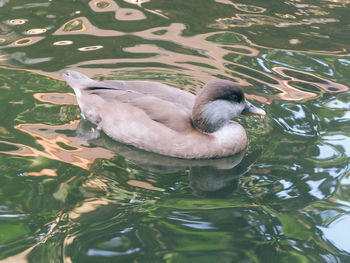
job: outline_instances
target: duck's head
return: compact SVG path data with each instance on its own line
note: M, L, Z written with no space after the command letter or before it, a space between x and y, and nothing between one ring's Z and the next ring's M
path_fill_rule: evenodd
M265 116L265 111L256 107L246 100L244 94L243 89L236 83L226 80L213 80L206 84L197 95L192 112L192 117L193 125L199 130L206 133L211 133L216 131L227 124L229 120L242 114L256 115Z

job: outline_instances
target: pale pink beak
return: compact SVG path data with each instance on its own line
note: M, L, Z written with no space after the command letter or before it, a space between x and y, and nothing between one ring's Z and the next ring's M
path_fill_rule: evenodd
M246 102L244 110L243 109L242 114L249 115L257 115L263 117L266 115L266 112L262 109L255 106L248 101L246 99Z

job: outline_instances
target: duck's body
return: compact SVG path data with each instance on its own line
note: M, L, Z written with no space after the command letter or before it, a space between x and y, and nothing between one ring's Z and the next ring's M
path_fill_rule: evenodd
M247 138L244 128L237 123L229 120L244 111L254 107L245 100L243 91L232 82L222 80L210 82L204 87L197 97L192 94L157 82L139 81L124 81L108 80L99 82L91 79L80 73L73 71L68 71L64 75L65 80L75 91L80 109L85 117L95 124L114 140L148 151L170 156L189 159L216 158L232 155L244 149L247 144ZM260 110L259 114L264 112Z

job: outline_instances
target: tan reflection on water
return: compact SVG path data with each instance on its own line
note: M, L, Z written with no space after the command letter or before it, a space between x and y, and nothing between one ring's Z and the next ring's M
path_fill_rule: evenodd
M12 256L6 257L5 259L1 260L0 259L0 263L25 263L29 262L29 260L28 258L30 253L39 243L38 244L31 247L23 251L22 252Z
M174 23L166 27L160 27L133 33L133 34L148 40L172 39L176 43L188 49L195 47L200 51L203 56L198 56L179 53L163 49L155 45L149 44L138 45L130 47L124 48L124 52L135 53L154 53L156 54L152 61L156 60L159 63L179 68L179 71L187 75L192 76L204 83L212 79L214 75L221 75L234 80L243 86L252 86L248 81L252 80L276 89L282 92L275 95L269 95L263 94L254 96L255 99L263 103L270 103L273 99L299 100L317 96L316 93L304 91L290 85L288 81L271 74L225 60L224 57L230 53L234 53L238 54L240 52L228 50L227 48L235 48L247 51L241 55L250 56L258 56L259 50L252 47L241 45L227 45L210 42L206 39L212 35L225 32L219 32L204 34L188 37L182 36L182 32L185 28L184 24ZM87 65L94 64L142 63L149 63L151 58L134 58L130 59L126 58L112 58L110 59L100 59L81 62L71 66L75 68ZM111 74L114 69L102 69L80 68L78 70L92 77L96 74L106 75ZM263 77L263 78L256 77L236 71L228 66L236 66L241 68L245 68ZM346 90L346 87L336 83L330 84L341 91ZM153 32L162 30L167 31L161 36L155 35ZM95 28L90 30L100 35L105 33ZM243 38L249 44L247 37L237 34ZM263 80L261 79L271 79L271 83ZM203 67L203 65L208 65L208 67ZM114 34L109 31L108 34ZM195 89L199 90L200 86ZM237 75L242 77L235 77ZM185 87L189 89L192 87Z
M200 82L194 89L198 91L204 83L210 80L215 76L220 76L231 79L244 86L252 86L251 82L257 82L277 90L281 92L274 95L262 94L255 94L253 98L263 103L270 103L273 99L300 100L318 96L315 92L303 90L293 86L293 81L308 83L307 81L289 75L279 67L273 69L278 75L255 69L224 59L228 55L233 54L245 56L258 57L261 49L268 50L272 48L256 45L245 36L241 34L229 32L235 34L242 39L241 43L228 45L212 42L207 39L213 35L227 33L227 31L221 31L191 36L185 36L181 33L186 29L186 25L179 23L173 23L167 26L153 28L138 32L126 33L114 30L101 29L91 24L86 17L79 17L71 20L62 25L53 35L70 35L83 34L97 36L112 36L133 35L151 41L170 41L182 47L186 50L195 50L198 54L179 53L182 51L173 51L164 49L154 44L144 44L126 47L122 50L129 53L156 54L148 58L104 58L80 62L69 67L77 69L93 78L97 73L103 76L112 75L115 69L111 68L80 68L84 66L95 64L116 64L120 63L135 64L134 68L128 66L128 70L141 70L136 63L146 63L155 62L174 67L178 73L189 76ZM268 24L281 27L292 25L327 23L335 22L337 20L320 17L312 19L304 19L299 22L291 21L296 17L276 17L258 14L266 11L265 9L250 5L237 4L227 0L215 0L219 3L233 5L237 9L248 14L238 14L234 17L217 19L217 24L221 24L221 28L237 26L250 26L254 24ZM115 12L117 20L136 20L145 19L144 15L140 10L120 8L116 2L111 0L93 0L89 2L90 8L96 12ZM316 83L310 83L328 91L343 91L349 89L345 86L304 72L303 75L309 75L322 80ZM329 54L337 56L344 56L344 51L330 52L326 53L321 51L299 51L304 52L323 54ZM79 47L80 51L92 52L103 45L90 47ZM147 1L125 0L142 8L141 4ZM297 43L299 39L291 39L290 43ZM61 72L51 74L58 78ZM187 86L186 90L193 90L193 87ZM152 69L159 71L159 66ZM154 32L162 32L160 35ZM249 93L249 88L245 90ZM248 71L252 73L243 73ZM32 41L36 39L32 37Z
M36 142L43 147L44 151L41 151L31 147L22 145L14 144L13 145L21 148L21 151L6 152L4 153L22 156L40 156L69 163L84 169L89 169L89 165L97 158L111 158L115 155L109 151L102 148L96 148L92 151L91 149L81 147L82 141L76 137L69 137L65 135L56 133L57 131L64 130L75 130L79 121L75 121L68 124L57 126L51 126L43 124L22 124L15 126L15 128L36 138ZM73 149L68 150L59 146L60 143L72 148Z
M57 131L70 130L76 130L79 120L67 124L58 126L53 126L42 124L22 124L15 126L15 128L36 138L36 143L40 145L44 150L41 150L25 145L17 143L13 143L4 141L0 141L3 144L14 147L14 150L0 151L0 153L11 155L22 156L43 157L68 163L88 170L91 163L93 163L96 158L111 158L115 155L111 151L98 147L97 147L92 150L81 145L85 142L76 137L69 137L63 134L57 133ZM56 176L56 172L49 169L44 169L39 172L29 172L28 175L38 176L43 175ZM65 148L60 146L65 145Z
M43 37L39 37L40 36L36 37L28 37L19 39L12 43L3 47L10 47L27 46L35 44L41 40L45 38Z
M274 95L248 95L248 97L264 103L268 103L275 99L294 100L304 99L313 97L318 94L297 89L290 84L294 80L318 86L328 92L335 92L349 90L346 86L322 78L309 73L298 71L300 74L309 75L321 81L313 82L299 79L294 76L288 75L285 70L295 71L288 68L276 67L271 69L283 77L278 77L274 75L225 60L225 56L232 53L248 56L257 57L260 52L258 48L270 49L269 48L256 45L243 35L237 34L244 38L248 45L225 45L211 42L205 39L215 34L225 33L225 31L210 33L188 37L181 35L186 25L178 23L174 23L166 27L160 27L130 34L149 40L171 41L188 49L200 50L204 57L173 52L151 44L139 45L124 48L124 52L137 53L156 53L157 55L151 58L115 59L104 59L85 61L71 66L72 68L92 64L137 63L148 63L152 60L179 68L179 72L192 76L199 81L205 82L213 78L213 75L221 75L234 80L244 86L250 86L249 79L281 91L281 93ZM87 170L96 158L110 158L114 156L112 152L102 148L91 149L82 147L82 140L56 132L60 130L76 130L78 120L61 126L53 126L41 124L19 124L15 128L36 138L36 143L42 146L44 150L38 150L32 147L21 144L5 142L3 143L17 147L17 150L3 152L1 153L23 156L44 157L72 164ZM69 21L53 34L58 35L67 35L84 34L98 36L119 36L127 34L118 31L100 29L94 26L84 16ZM114 1L90 1L89 6L96 12L115 12L116 20L140 20L145 18L144 14L136 9L119 8ZM95 199L86 199L86 200L69 212L69 219L77 219L81 216L111 202L108 198ZM38 93L33 96L38 100L43 102L54 103L58 105L69 104L77 104L73 93ZM227 67L227 65L237 66L248 69L269 79L273 80L277 85ZM92 77L98 74L105 75L112 74L115 69L107 69L79 68L78 70ZM127 184L157 191L164 191L164 189L155 187L148 183L136 180L129 180ZM27 256L34 246L11 258L6 258L7 262L27 262ZM43 169L39 172L27 172L31 176L58 176L55 169ZM107 192L105 183L92 178L87 181L83 187L99 187ZM14 47L35 44L44 37L31 37L29 41L21 45L21 39L8 46ZM64 30L69 24L81 20L81 29ZM237 9L244 11L245 6L235 4L228 0L214 0L217 2L234 5ZM74 242L75 236L65 236L64 247L68 246ZM98 8L96 2L109 2L106 8ZM141 6L142 0L123 0ZM206 64L215 68L208 68L198 65L189 64L188 62ZM70 150L59 147L58 142L76 149ZM166 34L159 36L153 33L159 30L166 30ZM40 74L57 77L60 72L53 74L40 72ZM48 237L53 231L57 224L53 224L49 232ZM64 261L68 263L73 261L68 257L64 257ZM237 51L227 50L228 47L237 49ZM266 10L260 10L255 13L263 12ZM64 188L63 183L59 190ZM329 89L332 87L338 90Z
M281 75L281 76L290 78L290 80L285 81L288 83L292 81L297 81L306 83L317 86L324 90L328 92L340 92L347 91L349 88L346 86L329 80L303 71L299 71L297 70L284 67L274 67L273 70ZM294 76L288 75L289 74L284 71L296 72L300 74L302 76L309 77L313 79L313 81L308 81L304 79L299 79Z
M39 172L28 172L27 175L32 176L50 176L57 177L57 173L55 169L51 169L45 168L47 169L43 169Z
M75 95L72 93L37 93L33 95L35 99L40 100L38 101L52 103L58 105L72 104L76 104L77 106L77 103Z
M15 25L20 25L24 24L29 20L25 19L14 19L7 21L10 23L8 24Z
M297 22L292 20L287 21L287 18L295 19L293 17L287 16L283 16L284 19L273 17L267 15L247 14L236 14L235 16L228 18L221 18L217 19L215 24L211 26L224 29L226 28L235 27L250 27L253 25L272 25L276 27L284 27L293 26L308 25L319 24L332 23L339 22L339 20L332 18L317 18L303 19Z
M41 34L46 32L48 30L45 28L33 28L35 29L31 29L27 31L26 30L26 34L33 35Z
M53 45L58 46L70 45L73 44L73 41L68 40L64 40L62 41L58 41L53 43Z
M165 189L159 188L154 186L149 183L137 180L129 180L127 183L132 186L138 187L150 190L159 191L165 191Z
M115 17L117 20L124 21L133 21L146 19L146 18L145 14L141 11L136 9L130 8L120 8L114 1L108 0L93 0L89 2L89 4L90 8L96 12L115 12ZM155 14L164 18L168 19L167 15L162 14L160 10L154 10L143 8L142 5L144 3L150 2L150 0L124 0L124 2L125 2L136 5L143 9L145 11Z
M141 20L146 19L146 17L143 13L142 11L136 9L130 8L120 8L116 2L111 0L93 0L89 2L89 5L92 10L96 12L115 12L115 17L117 20L126 21Z
M80 17L71 20L66 23L60 28L55 32L54 31L53 35L73 35L77 33L82 34L98 36L120 36L125 34L122 32L117 31L113 30L108 30L100 29L92 25L86 17ZM67 25L76 21L80 21L80 19L82 24L82 28L77 29L67 30Z
M110 201L107 197L105 198L101 198L97 199L97 200L93 198L90 201L89 199L85 200L84 201L81 205L76 207L71 211L69 213L69 218L72 219L76 219L84 214L86 214L95 210L99 207L103 205L107 205L111 202Z
M225 4L234 6L236 9L244 12L255 13L262 13L266 11L266 9L264 8L252 5L241 4L235 3L229 0L215 0L215 2Z

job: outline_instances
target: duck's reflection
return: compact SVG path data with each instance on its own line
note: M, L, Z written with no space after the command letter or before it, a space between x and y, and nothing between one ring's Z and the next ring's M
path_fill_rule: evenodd
M85 140L94 145L105 148L120 155L129 160L130 160L143 169L153 172L162 173L172 173L184 170L189 169L189 174L190 186L193 190L193 194L200 196L221 197L232 193L237 186L239 177L242 172L237 172L237 169L233 169L242 161L245 152L243 151L233 156L218 159L198 160L191 160L174 158L156 154L140 150L133 147L116 142L103 134L94 134L94 128L90 122L82 119L79 124L76 131L78 137Z
M237 188L240 174L237 174L233 168L242 160L243 155L244 154L240 153L237 159L232 161L236 164L230 169L219 169L212 166L191 167L190 174L189 173L190 186L193 190L193 194L198 196L205 197L222 197L230 195Z

